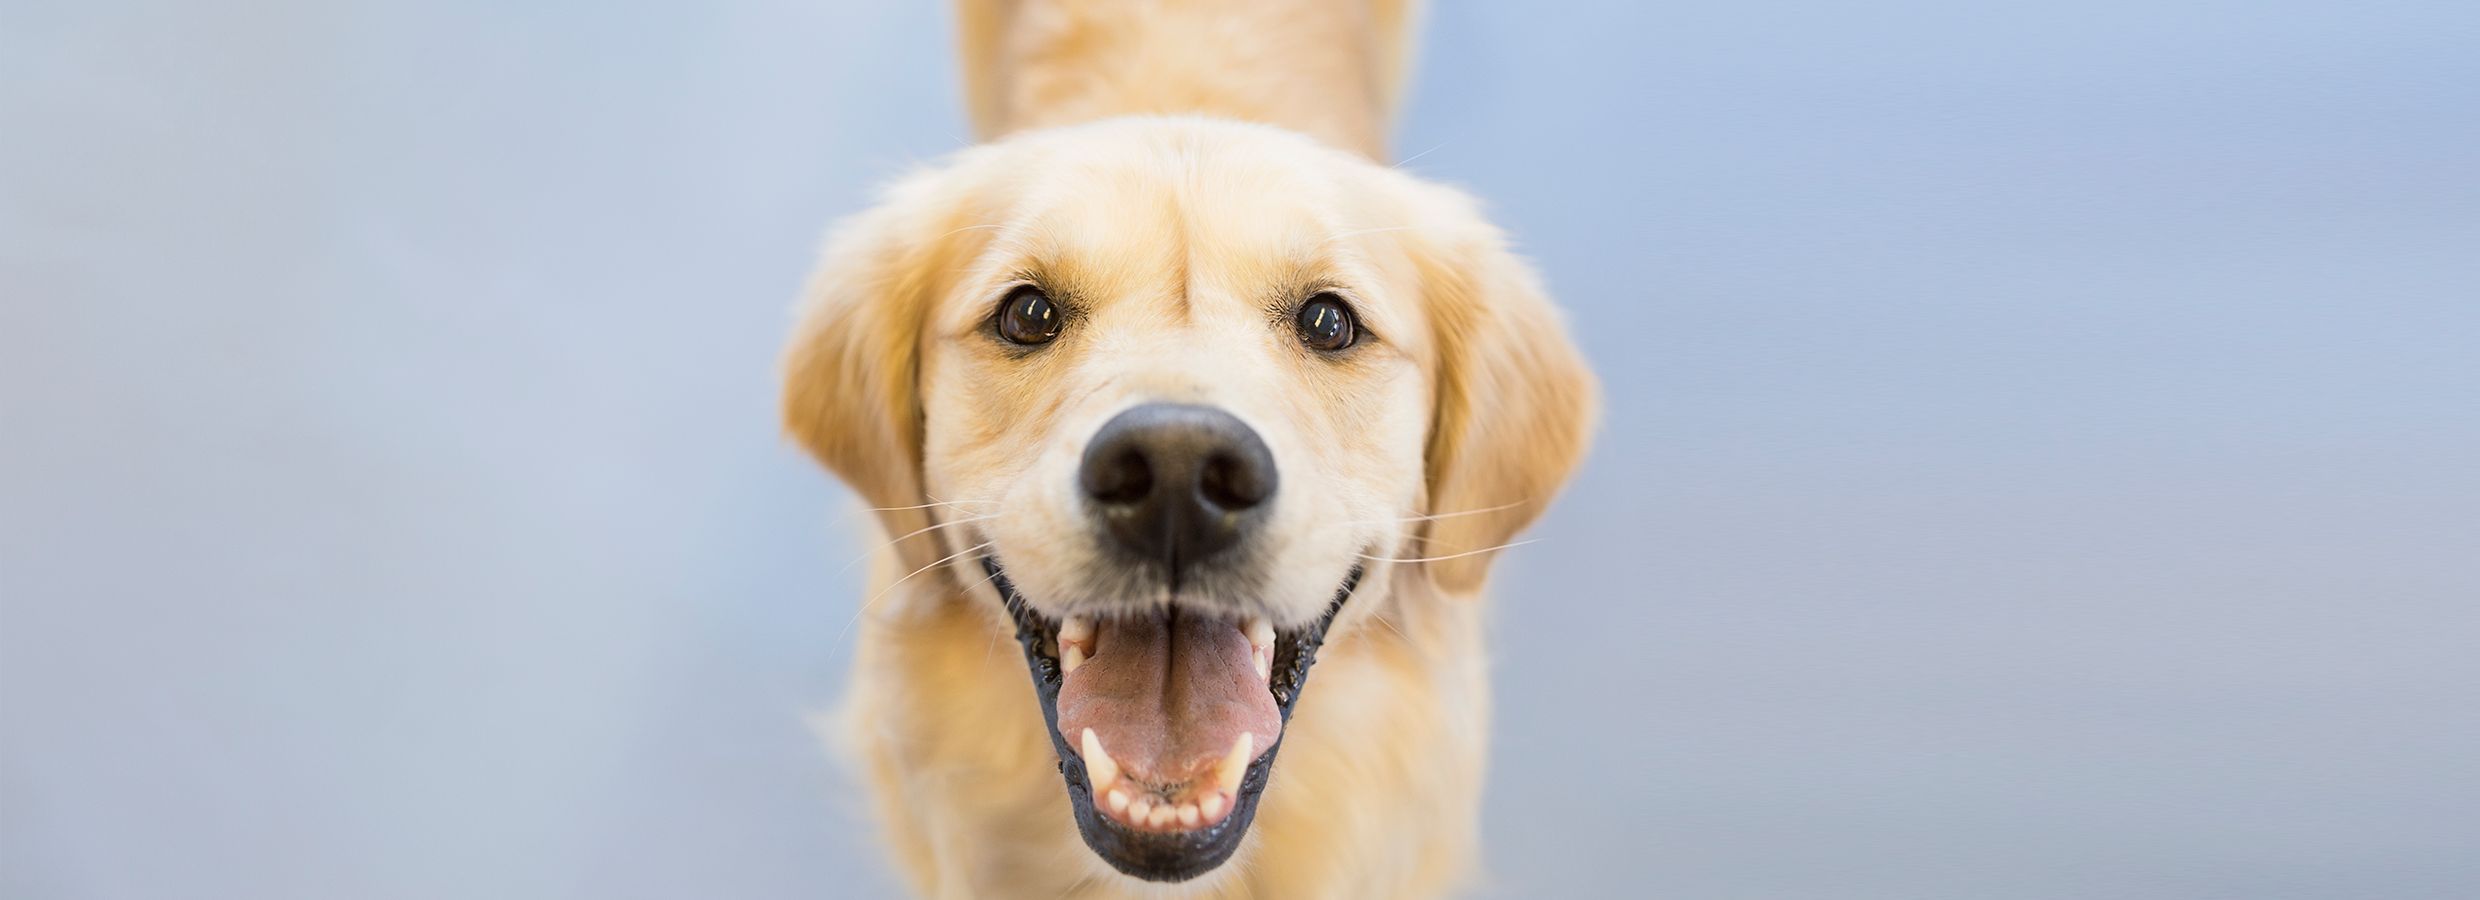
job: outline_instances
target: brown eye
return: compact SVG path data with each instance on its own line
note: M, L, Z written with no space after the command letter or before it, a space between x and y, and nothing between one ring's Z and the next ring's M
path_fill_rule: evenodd
M1004 339L1017 345L1038 345L1048 343L1059 335L1064 321L1062 311L1039 289L1029 284L1013 289L1004 299L997 313L997 330Z
M1295 319L1296 330L1303 343L1312 349L1329 352L1342 350L1354 345L1359 337L1357 322L1350 308L1338 297L1332 294L1323 293L1312 297L1300 307Z

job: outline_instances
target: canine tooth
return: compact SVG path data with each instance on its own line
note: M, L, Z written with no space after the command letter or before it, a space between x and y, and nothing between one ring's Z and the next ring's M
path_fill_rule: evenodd
M1216 772L1218 788L1223 792L1237 796L1240 784L1254 754L1254 733L1243 732L1225 758L1218 765Z
M1086 655L1082 647L1074 644L1062 643L1061 662L1063 673L1071 673L1083 665L1086 660Z
M1242 629L1251 646L1251 657L1254 670L1261 680L1270 680L1275 637L1273 628L1269 620L1261 616L1254 616L1245 621Z
M1114 812L1125 812L1129 806L1129 799L1126 793L1117 789L1108 790L1107 801L1110 809Z
M1116 782L1119 772L1116 762L1108 755L1093 729L1085 728L1082 737L1082 755L1094 790L1109 790Z
M1201 806L1202 817L1210 819L1218 817L1222 813L1225 803L1222 794L1218 792L1209 795L1203 799Z
M1071 616L1063 622L1058 633L1058 639L1064 643L1084 644L1089 642L1094 632L1093 624L1090 618Z
M1153 808L1148 823L1151 827L1161 828L1168 825L1177 814L1172 807L1165 805Z
M1200 823L1200 812L1197 806L1193 804L1182 804L1178 809L1176 815L1179 822L1183 827L1194 828Z
M1260 616L1250 618L1244 627L1244 631L1253 647L1270 648L1274 641L1274 630L1267 618Z
M1132 803L1127 810L1128 821L1133 824L1141 824L1147 821L1153 807L1149 800L1140 797Z

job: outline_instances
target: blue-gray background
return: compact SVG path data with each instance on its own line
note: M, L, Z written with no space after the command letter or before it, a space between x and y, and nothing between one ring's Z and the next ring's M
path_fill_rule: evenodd
M1473 187L1541 263L1608 383L1609 421L1589 469L1498 585L1499 727L1486 830L1494 896L1760 898L2474 898L2480 880L2480 4L2113 0L2028 5L1893 0L1883 3L1443 4L1397 148L1418 172ZM934 5L777 0L690 4L257 1L8 5L0 27L0 704L0 895L12 898L790 898L892 893L851 791L803 724L838 695L858 582L848 497L776 437L771 362L819 232L892 173L962 142L945 13Z

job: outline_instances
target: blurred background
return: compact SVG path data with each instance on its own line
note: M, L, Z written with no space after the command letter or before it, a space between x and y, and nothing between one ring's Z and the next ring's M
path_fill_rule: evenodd
M1486 827L1487 896L1743 898L2456 898L2480 897L2480 6L2462 0L1495 4L1439 3L1396 150L1412 170L1474 189L1540 263L1608 383L1609 420L1589 469L1498 579L1498 732ZM848 495L777 436L772 361L820 233L897 172L966 143L945 10L939 4L766 0L702 3L10 2L0 28L0 888L7 898L802 898L895 893L851 786L807 730L843 684L863 543Z

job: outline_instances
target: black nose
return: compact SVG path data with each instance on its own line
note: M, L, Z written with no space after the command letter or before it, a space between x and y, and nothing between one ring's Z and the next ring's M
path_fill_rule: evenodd
M1269 449L1251 428L1230 413L1207 406L1156 403L1137 406L1118 414L1099 429L1084 452L1078 479L1114 542L1143 558L1163 561L1175 586L1188 567L1236 544L1261 517L1278 484L1277 471Z

